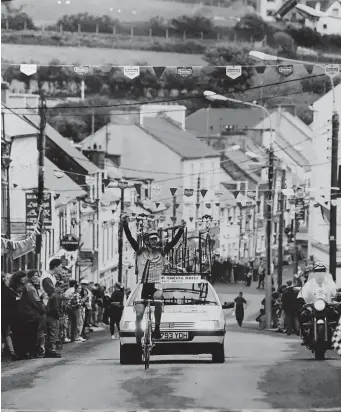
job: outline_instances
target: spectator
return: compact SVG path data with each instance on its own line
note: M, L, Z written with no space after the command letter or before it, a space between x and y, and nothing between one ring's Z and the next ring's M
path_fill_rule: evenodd
M2 338L4 342L5 348L9 353L13 361L19 359L15 351L13 343L11 334L13 326L17 320L16 313L16 300L19 296L19 294L11 288L9 286L10 280L10 276L3 273L1 275L1 330Z
M41 298L38 293L40 286L40 281L37 270L30 270L27 276L27 281L20 298L18 311L23 327L23 332L25 335L23 346L24 356L27 358L40 357L44 357L44 343L40 342L39 346L37 349L38 337L38 330L40 334L44 324L45 316L45 308Z
M244 312L245 306L247 303L243 296L243 292L240 292L238 297L234 299L234 313L239 327L242 327L242 325L244 318Z
M96 323L99 324L103 324L103 308L104 292L103 288L97 283L95 285L94 295L96 300L98 314L97 312L97 318Z
M90 328L91 316L91 296L88 286L89 288L89 281L85 279L84 278L81 282L82 289L81 292L81 296L83 303L82 317L83 321L82 331L81 335L84 339L88 339L88 337L86 334L86 328L88 328L89 332L93 330Z
M259 329L263 330L266 329L267 323L267 319L265 314L265 310L261 308L259 316L256 319L256 320L259 324Z
M84 342L87 340L81 337L82 327L83 322L82 321L82 308L83 304L81 296L82 286L72 283L71 282L76 282L71 280L70 284L70 290L71 288L71 283L73 286L73 293L71 297L68 302L69 314L70 323L71 327L71 342Z
M110 312L109 314L110 308L110 295L106 290L105 292L103 302L103 323L107 325L109 325L109 320Z
M46 305L48 302L49 297L54 293L55 293L55 288L56 282L61 280L62 268L62 261L59 259L52 259L49 264L49 271L44 271L41 278L41 289L45 292L47 296L43 298Z
M263 261L261 261L258 268L258 284L257 289L260 289L262 287L263 290L265 286L265 267Z
M91 295L91 325L94 327L98 327L97 321L98 317L98 311L97 294L97 290L98 292L97 286L92 281L89 286L89 288Z
M257 258L256 258L253 263L253 281L257 281L258 277L259 262Z
M74 280L70 280L68 283L69 287L68 287L63 295L65 303L68 319L68 327L66 337L71 340L71 318L72 314L69 306L69 302L72 296L75 292L75 288L77 284L78 283Z
M112 339L117 339L120 328L119 324L121 320L123 309L124 293L124 289L122 285L118 282L116 282L114 288L114 292L112 293L110 305L110 331ZM116 325L118 334L115 331L115 325Z
M287 281L287 287L284 291L282 297L282 304L285 315L286 333L290 336L294 330L299 335L299 329L297 309L297 296L291 281Z
M66 282L62 281L63 283L61 299L61 315L59 325L60 323L60 340L61 344L66 344L70 342L71 342L71 340L68 336L69 325L68 310L68 300L65 295L65 293L68 288L69 282L65 283ZM67 276L66 279L68 279Z
M62 312L61 301L61 296L63 292L64 285L61 281L57 281L55 285L53 293L49 295L48 303L46 308L47 314L47 349L45 357L54 358L60 358L61 354L56 351L58 340L59 342L59 333L60 329L59 324Z
M245 286L249 287L251 286L252 278L252 267L250 263L246 266L246 277Z
M15 352L20 358L24 355L23 345L25 341L25 336L23 331L23 327L18 311L19 302L21 294L25 285L26 277L26 273L22 271L18 271L12 275L9 281L9 288L16 294L12 298L5 310L10 310L11 322L10 329Z

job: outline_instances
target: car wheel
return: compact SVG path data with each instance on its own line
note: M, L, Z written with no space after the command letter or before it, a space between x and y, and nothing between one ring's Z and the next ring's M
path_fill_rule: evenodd
M212 362L215 363L224 363L225 361L225 356L224 343L217 345L212 352Z
M137 345L129 345L125 344L127 345L120 345L120 363L122 364L129 365L140 364L142 361L142 357L141 348Z

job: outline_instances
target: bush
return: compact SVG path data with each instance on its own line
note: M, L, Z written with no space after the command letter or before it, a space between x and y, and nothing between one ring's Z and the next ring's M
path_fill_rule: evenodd
M278 32L273 35L274 45L274 46L286 51L294 50L295 46L295 42L291 36L284 32Z
M92 33L96 32L97 26L101 33L113 33L113 26L121 26L118 20L111 19L109 16L93 16L87 13L80 13L75 15L66 15L59 19L56 24L57 28L61 25L64 31L73 32L77 32L79 25L82 32Z

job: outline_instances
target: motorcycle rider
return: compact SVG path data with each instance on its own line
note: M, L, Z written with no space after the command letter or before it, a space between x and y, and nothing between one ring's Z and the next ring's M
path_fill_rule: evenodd
M176 246L184 232L187 223L183 220L177 233L172 240L163 247L159 247L159 235L157 231L150 229L144 234L143 239L145 246L141 247L138 243L132 236L129 228L128 221L129 217L126 215L122 217L122 223L127 239L136 253L139 282L143 284L141 295L141 299L162 299L162 295L161 278L164 271L165 261L165 256ZM145 309L145 304L136 305L136 335L137 343L140 344L143 333L141 324ZM152 334L153 338L159 340L161 337L160 327L162 311L162 304L155 302L155 329Z
M321 262L316 262L313 266L312 270L307 281L302 288L297 297L300 308L299 312L300 314L299 318L300 326L302 333L303 341L303 345L307 344L308 337L305 333L303 326L304 318L304 310L303 308L304 304L313 304L319 299L323 299L327 304L332 302L333 299L336 295L337 287L331 275L332 274L327 273L327 267Z

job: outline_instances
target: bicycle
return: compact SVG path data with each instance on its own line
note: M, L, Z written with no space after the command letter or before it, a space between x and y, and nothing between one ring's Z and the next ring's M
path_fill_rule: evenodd
M146 324L143 337L141 341L142 351L143 361L144 359L145 370L149 369L150 361L150 357L153 347L155 346L154 341L152 338L152 307L155 311L155 303L162 303L163 305L163 300L153 299L146 299L144 300L138 300L134 302L134 306L138 304L142 304L146 305L144 315L145 320L146 318Z

